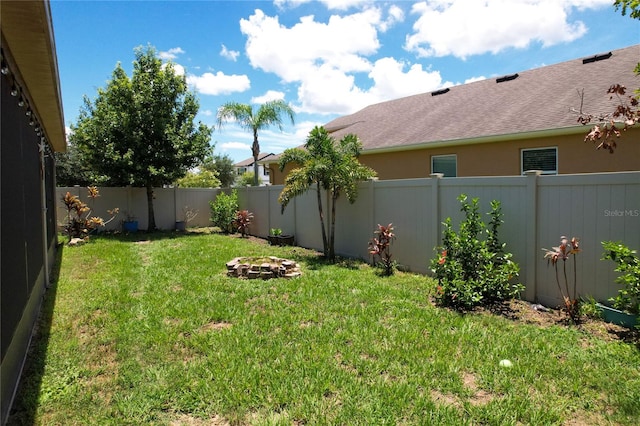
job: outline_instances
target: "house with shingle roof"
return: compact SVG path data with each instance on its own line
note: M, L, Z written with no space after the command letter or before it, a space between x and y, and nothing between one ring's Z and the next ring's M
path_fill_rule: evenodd
M338 140L348 133L355 133L364 145L360 161L376 170L380 179L425 178L434 173L443 173L445 177L522 175L525 171L535 169L547 174L565 174L640 170L640 128L636 127L624 133L614 154L595 149L593 144L583 142L591 127L577 123L580 112L596 115L612 112L621 100L606 93L612 84L621 84L628 88L628 94L640 87L640 77L633 72L640 59L640 44L629 47L517 73L415 95L371 105L353 114L340 117L326 124L325 128ZM277 156L270 159L272 183L281 185L287 172L278 171Z
M271 157L275 157L273 153L260 153L258 156L258 181L260 186L262 186L270 183L270 170L264 166L264 162L269 160ZM245 173L254 171L254 158L250 157L240 162L234 164L234 168L236 176L239 177Z

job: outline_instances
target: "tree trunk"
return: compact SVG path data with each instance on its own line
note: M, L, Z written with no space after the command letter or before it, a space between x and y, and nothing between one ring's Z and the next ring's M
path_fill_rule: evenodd
M254 139L252 148L252 152L254 161L253 165L254 167L254 186L258 186L259 185L258 180L258 172L259 168L258 165L258 161L260 150L258 139L257 129L253 130L254 135Z
M322 233L323 247L323 252L325 257L329 256L328 255L328 245L326 231L324 223L324 217L323 213L321 195L321 190L319 182L317 185L317 197L319 214Z
M156 229L154 210L153 203L153 187L149 182L146 187L147 198L148 206L148 231L155 231Z
M329 239L330 237L329 250L329 260L333 263L335 260L335 221L336 215L335 208L337 197L332 193L331 200L331 221L330 234Z

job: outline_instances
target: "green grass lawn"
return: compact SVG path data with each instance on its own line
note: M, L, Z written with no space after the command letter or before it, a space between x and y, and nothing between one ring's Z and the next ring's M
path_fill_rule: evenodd
M405 273L383 278L363 262L345 261L332 266L321 262L314 252L298 248L283 248L216 234L162 234L94 237L86 246L63 248L58 280L46 297L39 338L35 341L10 424L71 425L217 425L234 424L271 425L490 424L494 425L555 424L637 424L640 417L640 350L635 345L594 336L575 326L554 325L543 327L525 324L487 313L460 314L432 306L429 297L434 282L423 276ZM287 280L244 280L226 277L225 263L236 256L283 256L301 263L303 277ZM499 367L501 359L511 359L513 368Z

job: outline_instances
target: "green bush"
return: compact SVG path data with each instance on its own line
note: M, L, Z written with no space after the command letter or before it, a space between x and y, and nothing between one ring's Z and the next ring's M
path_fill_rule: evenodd
M604 241L602 244L605 251L602 260L611 260L615 262L617 266L614 271L621 273L615 281L623 286L619 291L617 296L608 300L613 303L614 308L633 314L640 314L640 260L637 255L635 250L632 250L620 242Z
M255 180L254 181L254 176L255 176L253 171L248 171L237 177L236 182L236 186L243 187L250 186L254 186Z
M211 214L211 220L215 226L219 227L224 233L231 233L235 232L234 224L236 217L236 213L238 210L238 198L237 191L233 190L229 196L225 192L221 192L217 195L215 200L210 202Z
M505 251L505 244L499 242L498 229L503 220L499 201L492 201L491 219L489 229L483 222L478 211L478 199L474 198L469 204L465 194L461 194L458 199L462 205L461 209L465 214L465 218L460 225L458 233L453 230L451 219L447 218L444 223L443 246L438 249L439 255L431 261L431 267L438 281L435 298L438 305L449 306L459 309L470 309L478 305L487 305L517 297L524 288L521 284L512 282L518 275L519 267L512 259L512 254ZM481 239L481 234L486 234L486 239Z

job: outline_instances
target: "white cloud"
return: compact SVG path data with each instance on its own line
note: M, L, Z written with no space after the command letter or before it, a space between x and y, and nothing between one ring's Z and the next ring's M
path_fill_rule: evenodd
M182 65L172 62L171 63L171 64L174 70L175 74L181 76L185 75L185 69ZM161 66L163 70L166 68L167 64L168 63L165 63Z
M568 16L572 9L596 8L605 6L610 7L611 0L495 0L477 1L452 0L422 1L413 5L411 13L419 16L413 26L413 33L406 37L405 48L421 56L434 56L438 57L452 55L461 58L490 52L494 54L509 48L525 48L536 41L546 46L573 41L583 36L587 31L585 24L578 20L571 22Z
M374 103L429 91L448 85L453 85L449 82L443 82L439 72L424 70L420 64L410 65L406 71L407 65L392 58L387 57L376 61L368 76L373 82L370 88L366 90L358 87L353 76L349 75L328 67L321 67L300 84L298 91L298 97L301 103L299 110L305 112L311 112L329 114L349 114Z
M226 46L223 43L222 46L220 53L221 56L232 61L236 62L240 54L240 52L232 50L228 50Z
M187 83L195 87L198 92L205 95L215 95L228 94L236 92L244 92L250 88L250 79L245 75L226 75L219 71L215 74L211 73L205 73L200 76L190 75L187 78Z
M382 58L373 63L367 58L377 53L380 46L378 32L405 18L400 8L390 7L386 21L382 21L382 11L378 8L370 8L358 13L343 16L333 15L325 22L317 22L313 16L302 17L299 22L289 28L281 25L277 17L266 16L260 9L247 19L240 20L241 31L247 36L246 49L247 56L254 67L278 75L284 82L298 84L296 112L323 113L321 114L350 113L369 104L437 88L443 84L439 73L425 70L418 64L409 64L390 58ZM370 80L369 89L357 87L355 76L365 74Z
M220 144L220 146L223 150L246 150L250 152L251 150L251 145L246 143L238 142L227 142Z
M208 116L212 116L214 113L212 111L207 109L208 110L203 110L199 112L201 114L208 117Z
M332 10L346 10L352 7L355 7L373 3L374 0L319 0L320 3L324 4L327 9ZM274 4L279 8L283 9L287 6L294 8L302 4L311 2L313 0L274 0Z
M183 49L179 47L174 47L176 48L172 48L167 51L160 51L158 55L160 59L165 60L172 60L177 58L177 55L185 53Z
M463 84L467 84L479 81L485 80L488 77L482 76L475 76L477 77L472 77L465 80Z
M263 104L270 101L279 100L284 100L285 95L283 92L271 90L268 90L264 95L251 98L251 104Z
M316 22L313 16L302 17L298 23L289 28L280 25L277 17L266 16L261 10L256 10L253 15L240 21L241 31L247 36L246 53L253 67L277 74L286 82L301 81L310 69L322 64L327 64L344 72L367 71L371 66L364 56L375 53L379 47L376 27L381 23L380 10L370 9L363 12L345 16L332 15L327 23Z
M391 27L397 23L403 22L405 17L404 15L404 11L396 5L392 5L389 9L387 18L380 26L380 31L385 32Z
M398 61L393 58L388 57L377 60L369 75L374 81L374 85L370 91L371 95L378 99L392 99L433 90L451 83L443 83L441 76L439 71L432 71L424 70L420 64L411 64L406 72L404 70L407 64Z

